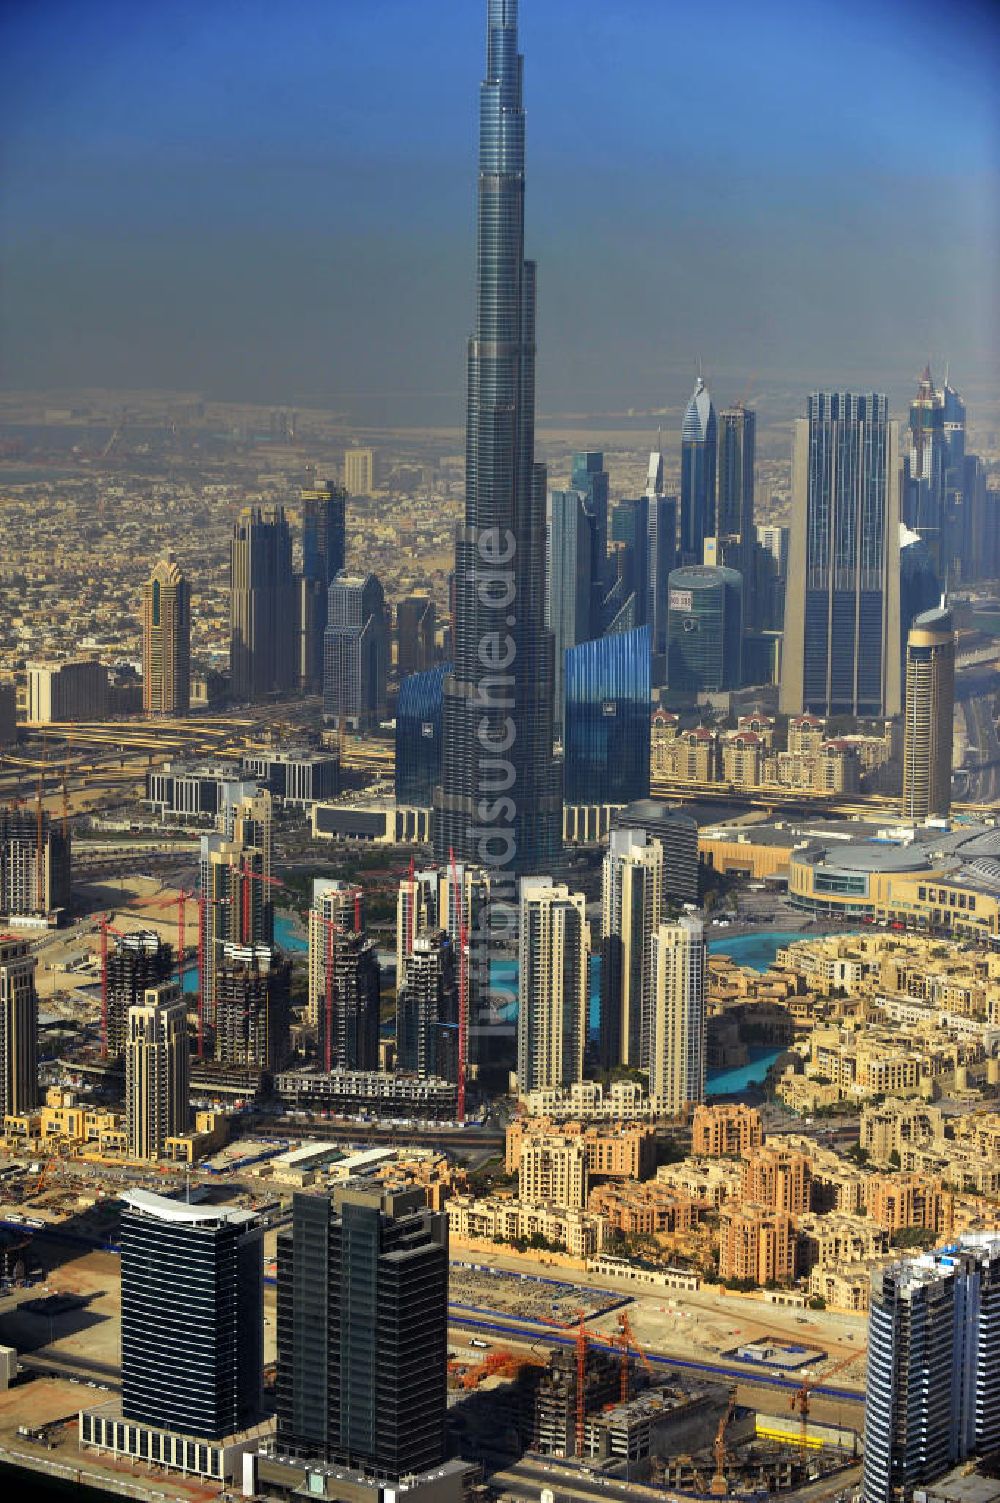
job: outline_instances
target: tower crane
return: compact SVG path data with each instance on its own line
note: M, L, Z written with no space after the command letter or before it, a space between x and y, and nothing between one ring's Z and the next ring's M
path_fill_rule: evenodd
M793 1411L798 1410L800 1421L800 1433L799 1440L800 1454L804 1457L809 1447L808 1434L808 1419L810 1411L810 1393L818 1381L825 1383L849 1365L858 1357L863 1355L866 1349L862 1347L851 1351L830 1368L820 1377L804 1379L800 1387L790 1398L789 1406Z

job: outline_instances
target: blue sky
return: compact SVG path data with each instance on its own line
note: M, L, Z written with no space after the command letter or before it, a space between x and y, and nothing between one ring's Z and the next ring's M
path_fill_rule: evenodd
M151 7L111 0L9 0L0 15L0 338L5 386L159 386L274 402L322 399L364 421L459 421L472 300L476 95L483 64L482 0L163 0ZM677 402L700 355L725 386L756 379L804 386L845 381L908 389L929 353L980 389L997 381L1000 215L1000 25L992 6L959 0L946 7L886 0L678 5L656 0L521 0L528 120L528 252L539 259L539 401L547 412L613 412Z

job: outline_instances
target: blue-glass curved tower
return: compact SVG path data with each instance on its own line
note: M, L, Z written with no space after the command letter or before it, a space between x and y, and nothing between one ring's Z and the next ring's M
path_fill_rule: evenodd
M565 652L565 794L568 803L595 804L626 804L650 796L651 628L645 625L637 630L615 634L570 648Z
M525 120L523 108L523 60L518 51L517 0L487 0L487 74L481 86L478 198L476 330L469 341L465 519L456 537L454 671L445 682L442 782L435 795L435 849L439 861L455 856L511 875L550 870L560 854L561 792L553 751L553 654L551 634L544 628L545 470L534 462L535 352L535 265L524 258Z
M397 804L429 806L441 777L442 694L444 678L451 670L451 664L440 664L425 672L408 676L401 682L397 703L395 737L395 785Z

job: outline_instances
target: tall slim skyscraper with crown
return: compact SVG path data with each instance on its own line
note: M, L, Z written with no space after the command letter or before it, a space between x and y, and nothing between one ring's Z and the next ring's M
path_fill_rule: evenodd
M550 870L558 860L561 837L561 793L553 751L553 645L544 623L546 477L544 466L534 464L535 264L524 260L524 162L523 59L518 53L517 0L488 0L487 71L481 87L476 329L469 343L465 519L456 537L454 667L444 689L442 785L435 793L435 848L440 862L454 855L509 875Z

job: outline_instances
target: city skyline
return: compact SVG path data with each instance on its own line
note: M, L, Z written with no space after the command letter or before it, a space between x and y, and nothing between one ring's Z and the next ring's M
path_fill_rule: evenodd
M365 421L458 421L461 398L460 342L472 302L471 102L463 85L480 47L477 7L340 6L326 15L299 0L261 43L258 15L237 28L225 3L206 15L185 4L168 32L156 16L121 29L113 3L90 5L83 36L66 14L53 34L54 3L7 17L6 178L11 215L0 316L7 356L2 385L200 388L242 399L301 401L313 394ZM529 135L537 184L530 229L543 289L538 392L543 412L628 411L679 404L700 356L719 395L738 396L747 381L853 386L863 370L877 387L902 394L928 358L950 361L968 389L996 387L997 309L991 255L998 217L997 34L986 6L962 4L937 28L929 7L841 8L835 31L824 16L777 3L764 15L726 8L730 53L721 59L696 17L659 15L633 3L569 11L563 0L533 0L522 17L531 54ZM585 247L568 229L584 180L598 219ZM897 228L931 192L934 208L901 254ZM377 54L386 74L375 105L355 61ZM603 109L565 109L567 77L582 91L599 88ZM918 107L936 118L914 165L911 141ZM434 62L435 110L416 109L419 81ZM67 216L74 226L72 262L53 231ZM398 45L381 45L387 22Z

